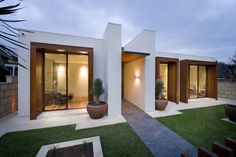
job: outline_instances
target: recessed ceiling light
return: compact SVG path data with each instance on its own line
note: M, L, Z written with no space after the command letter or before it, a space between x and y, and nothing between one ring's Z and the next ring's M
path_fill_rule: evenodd
M61 52L65 52L66 50L61 49L57 49L57 51Z
M84 51L78 51L83 54L88 54L88 52Z

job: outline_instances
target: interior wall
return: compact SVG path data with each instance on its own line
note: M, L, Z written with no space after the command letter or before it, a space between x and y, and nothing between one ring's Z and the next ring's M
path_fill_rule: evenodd
M197 91L197 86L198 82L197 84L198 78L197 80L198 75L196 74L198 74L197 69L198 71L197 66L193 65L195 66L191 66L190 64L190 89L191 89L195 91Z
M83 96L88 97L88 65L86 64L71 63L67 66L69 66L68 77L68 94L74 93L72 94L75 96Z
M160 79L163 81L164 85L164 94L166 99L167 99L168 87L168 64L164 63L166 64L160 64Z
M132 62L126 63L125 62L123 70L124 86L124 90L123 88L124 94L124 99L134 104L143 110L145 110L144 103L144 90L145 72L144 68L145 64L145 59L143 58L141 59L139 59Z
M66 90L66 67L65 63L56 63L52 64L56 66L52 67L55 69L52 71L56 73L56 79L54 80L57 80L57 91L61 92L61 93L65 94Z
M88 64L73 63L69 63L68 66L69 66L68 73L68 94L74 93L73 94L73 95L77 95L84 96L88 97ZM55 63L53 63L53 61L49 59L46 59L45 62L45 89L53 89L53 80L55 80L56 78L57 84L57 89L62 92L66 91L66 75L65 71L66 69L65 64ZM52 75L54 74L54 70L55 71L56 76Z

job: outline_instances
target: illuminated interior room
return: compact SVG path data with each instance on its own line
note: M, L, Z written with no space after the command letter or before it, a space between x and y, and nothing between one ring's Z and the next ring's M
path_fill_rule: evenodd
M179 64L179 60L176 58L157 57L156 58L156 74L155 79L162 80L164 84L164 90L163 94L164 98L168 100L168 101L175 102L177 105L179 102L179 92L178 83L179 79L178 74L179 76L179 70L178 68ZM157 99L157 94L156 97Z
M205 97L206 95L206 83L207 79L206 70L206 66L190 65L190 83L189 96L190 100L192 98Z
M168 91L168 64L164 63L160 64L160 78L163 82L164 86L164 90L163 94L165 99L168 99L168 93L167 95Z
M55 110L66 109L68 105L68 109L81 108L86 107L88 100L88 55L72 54L67 54L45 53L45 64L44 68L45 78L44 77L45 83L45 103L44 110Z

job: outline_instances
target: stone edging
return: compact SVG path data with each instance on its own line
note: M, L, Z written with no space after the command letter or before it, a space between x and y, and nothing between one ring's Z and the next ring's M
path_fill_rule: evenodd
M99 136L94 136L96 137L93 137L81 139L69 141L58 143L46 145L42 146L36 156L37 157L46 157L47 153L53 146L57 146L57 148L61 148L75 145L82 144L83 144L85 140L87 143L92 142L93 146L93 151L94 157L103 157L103 154L101 145L100 138Z

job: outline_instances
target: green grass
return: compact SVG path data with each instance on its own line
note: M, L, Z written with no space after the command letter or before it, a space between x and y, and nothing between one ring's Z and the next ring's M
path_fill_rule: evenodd
M110 156L114 157L119 156L138 156L142 157L149 156L153 156L144 144L128 125L127 123L117 124L108 126L104 126L95 128L79 130L75 131L75 125L70 125L43 129L39 129L19 132L9 133L4 136L0 139L0 157L32 157L36 155L42 145L49 144L71 140L89 137L94 136L100 136L104 156Z
M196 109L182 110L183 114L179 115L159 118L157 118L160 122L168 127L183 137L196 146L203 146L209 149L211 149L212 145L213 142L217 141L223 143L225 138L228 137L236 138L236 125L222 120L221 119L226 117L224 110L224 105L219 105L221 106L216 106Z

